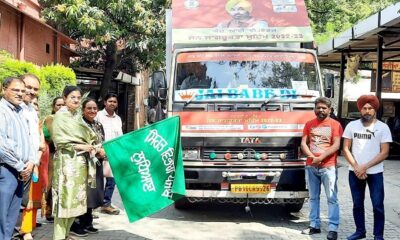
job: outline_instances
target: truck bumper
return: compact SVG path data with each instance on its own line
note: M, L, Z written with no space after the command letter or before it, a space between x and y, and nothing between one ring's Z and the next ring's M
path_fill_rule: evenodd
M304 166L297 166L299 167L285 168L215 168L185 168L186 189L189 191L191 190L204 191L205 195L211 194L213 191L222 192L226 191L228 195L230 188L230 184L270 184L271 190L269 197L276 198L282 196L293 196L294 193L301 192L307 192L305 178ZM210 192L207 190L213 190Z
M301 199L308 198L308 191L280 191L272 190L267 194L244 194L232 193L229 191L223 190L219 191L215 190L186 190L186 197L193 198L252 198L285 199Z

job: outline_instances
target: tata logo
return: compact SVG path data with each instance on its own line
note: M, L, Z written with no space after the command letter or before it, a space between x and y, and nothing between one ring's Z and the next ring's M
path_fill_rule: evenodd
M261 144L262 143L260 139L258 138L254 138L247 137L243 138L240 138L240 142L243 143L259 144Z

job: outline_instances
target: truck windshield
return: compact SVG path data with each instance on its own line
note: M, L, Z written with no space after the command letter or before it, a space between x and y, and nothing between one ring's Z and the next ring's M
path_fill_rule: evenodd
M292 98L296 98L297 94L306 94L314 96L319 96L320 88L319 77L316 67L315 59L313 55L309 53L287 52L192 52L188 53L182 53L177 56L177 65L175 77L174 96L174 101L204 101L225 99L234 101L241 100L247 100L251 101L258 100L264 100L271 97L280 95Z

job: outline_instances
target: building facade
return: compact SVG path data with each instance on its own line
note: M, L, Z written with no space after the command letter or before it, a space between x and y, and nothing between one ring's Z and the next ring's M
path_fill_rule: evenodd
M0 0L0 50L5 50L11 53L17 59L32 62L40 66L53 63L57 63L65 65L69 65L70 61L70 57L75 56L74 51L70 49L70 45L76 43L72 39L48 25L41 17L40 12L41 8L37 0Z

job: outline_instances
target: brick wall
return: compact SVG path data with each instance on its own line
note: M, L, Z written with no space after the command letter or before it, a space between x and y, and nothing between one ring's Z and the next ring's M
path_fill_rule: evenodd
M35 14L27 14L26 12L28 8L22 12L6 3L0 1L0 49L10 52L15 58L32 62L38 65L44 65L52 63L60 63L65 65L69 65L72 52L65 49L61 49L61 45L72 43L72 41L65 36L61 36L58 32L34 17ZM35 0L25 1L26 4L30 6L30 11L35 12L38 17L40 8L39 8Z
M33 62L39 65L44 65L49 64L55 61L54 55L55 47L54 40L55 42L53 31L43 25L36 22L28 18L25 23L25 60L28 61ZM48 45L48 52L46 52L46 45Z
M11 8L0 2L0 38L0 49L6 50L12 54L16 57L18 56L18 41L15 40L18 39L18 21L19 17L17 11L16 11Z

